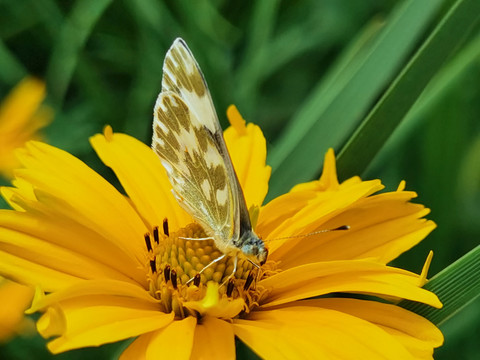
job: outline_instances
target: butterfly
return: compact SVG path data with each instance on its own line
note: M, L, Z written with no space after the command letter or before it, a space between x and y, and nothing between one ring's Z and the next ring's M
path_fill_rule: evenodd
M223 254L202 269L200 273L212 264L228 256L234 257L234 276L239 255L243 255L257 267L264 264L268 255L268 251L263 242L253 231L243 192L237 177L223 137L223 133L203 73L184 40L177 38L166 54L163 67L162 89L155 104L154 113L152 148L160 158L169 178L173 193L178 202L204 229L208 237L197 240L212 239L217 247Z

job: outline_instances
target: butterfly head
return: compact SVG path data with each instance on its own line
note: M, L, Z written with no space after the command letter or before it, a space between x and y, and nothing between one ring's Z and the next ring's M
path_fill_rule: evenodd
M248 231L243 233L239 240L239 247L241 251L244 255L255 263L261 266L266 262L268 255L268 250L265 246L264 242L252 231Z

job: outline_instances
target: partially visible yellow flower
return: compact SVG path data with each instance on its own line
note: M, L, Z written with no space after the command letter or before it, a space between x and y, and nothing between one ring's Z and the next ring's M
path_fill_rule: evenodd
M212 241L184 240L206 236L203 230L180 208L170 190L171 186L159 159L149 147L129 136L113 132L110 127L91 138L91 143L101 160L115 172L126 193L127 197L78 159L63 151L40 142L30 142L19 154L23 167L15 172L14 188L2 188L2 194L15 210L0 210L0 273L15 275L15 279L41 287L48 294L38 293L30 311L44 311L36 328L46 338L54 336L47 346L54 353L137 337L122 355L122 359L231 359L235 357L235 335L265 359L339 358L388 359L432 359L433 350L444 342L441 332L428 320L395 305L402 298L442 307L436 295L420 287L425 277L386 264L422 240L436 225L424 218L429 209L409 201L417 195L404 189L404 183L395 191L375 194L384 188L379 180L363 181L357 177L338 183L333 150L326 154L323 174L319 180L299 185L262 207L271 170L265 164L266 152L265 140L259 126L245 123L233 107L228 113L233 125L225 131L225 138L249 209L258 209L256 233L264 239L270 250L268 261L258 271L247 261L241 259L234 279L230 278L234 259L223 259L197 276L198 271L221 254ZM324 229L332 229L347 224L351 229L304 236Z
M24 316L25 311L31 304L33 296L33 289L29 287L13 282L0 277L0 343L8 341L12 337L27 330L32 330L34 329L32 321Z
M52 115L50 109L40 105L45 97L45 87L44 83L34 78L26 78L19 83L3 101L0 107L0 175L9 178L13 178L13 169L20 165L14 154L15 149L23 146L29 140L38 140L42 138L37 131L44 127L51 121Z

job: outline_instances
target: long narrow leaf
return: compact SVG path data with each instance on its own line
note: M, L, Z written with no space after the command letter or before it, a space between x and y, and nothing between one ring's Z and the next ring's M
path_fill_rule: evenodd
M253 13L250 24L248 34L247 44L242 63L236 73L238 87L237 94L237 101L242 104L242 111L248 115L256 101L255 96L257 93L256 89L259 85L261 78L262 66L267 60L267 54L265 49L271 38L277 16L280 1L276 0L261 1L254 2Z
M338 157L338 171L341 177L346 178L363 172L416 101L429 82L442 66L448 57L452 55L480 18L480 2L476 0L457 0L450 9L421 47L400 74L344 147Z
M65 94L76 66L79 54L92 30L94 26L107 7L111 4L112 0L81 0L76 2L69 17L64 21L59 38L55 45L48 69L47 74L47 83L49 87L50 94L56 105L61 105Z
M397 72L433 17L444 2L443 0L427 1L410 0L406 2L392 15L384 29L373 44L368 44L368 52L361 60L353 61L348 68L337 68L338 74L329 78L334 80L327 84L320 84L290 123L270 154L269 162L273 170L270 195L275 195L283 192L299 181L311 180L319 171L324 153L328 147L339 147L353 131L376 98Z
M20 80L24 76L27 74L26 70L23 66L15 57L0 39L0 64L2 64L0 67L0 80L5 83L12 85Z

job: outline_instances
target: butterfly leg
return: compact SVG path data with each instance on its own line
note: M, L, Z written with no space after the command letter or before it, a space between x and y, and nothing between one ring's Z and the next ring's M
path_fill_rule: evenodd
M222 286L224 286L228 281L234 277L237 270L238 260L238 255L235 255L234 260L234 267L232 272L224 281L221 285Z
M227 254L223 254L212 261L198 272L198 274L200 274L204 272L207 268L216 263L220 261L227 256L225 255ZM190 284L194 279L196 277L192 277L187 281L186 285Z

